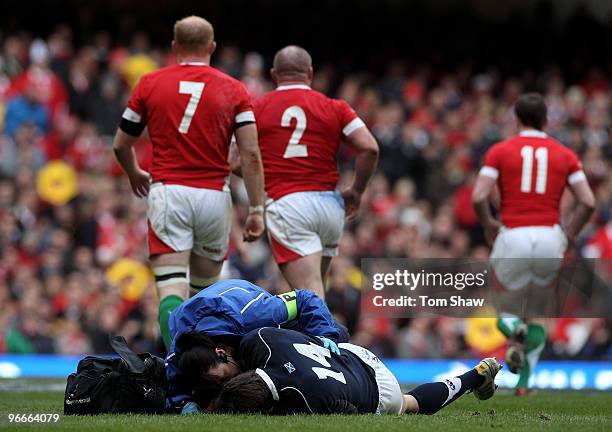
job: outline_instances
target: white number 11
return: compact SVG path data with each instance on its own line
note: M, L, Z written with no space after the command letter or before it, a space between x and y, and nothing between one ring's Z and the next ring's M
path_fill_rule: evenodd
M535 151L536 167L536 179L535 192L539 194L544 194L546 191L548 156L548 149L545 147L540 147ZM525 146L521 148L522 165L521 182L521 192L527 193L531 193L534 152L534 148L531 146Z
M179 94L190 94L191 96L187 105L178 130L184 134L188 132L191 123L196 109L201 97L205 84L200 82L180 81L179 84Z

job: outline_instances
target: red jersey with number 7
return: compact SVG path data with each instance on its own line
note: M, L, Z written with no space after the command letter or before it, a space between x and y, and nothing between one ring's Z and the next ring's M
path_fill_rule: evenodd
M153 181L222 191L226 186L230 171L228 156L232 133L238 124L254 122L251 99L243 84L218 70L201 63L183 63L161 69L143 76L134 90L123 115L124 119L147 126L150 139L153 145L153 156L151 173Z
M335 189L338 181L337 153L340 142L358 128L365 126L363 122L345 101L331 99L305 85L283 85L255 102L254 108L265 175L265 188L269 197L276 199L291 193L307 191L327 191Z
M574 152L557 141L548 137L544 132L529 130L522 132L517 136L492 146L486 154L480 174L497 180L501 198L501 220L504 226L511 228L526 226L552 226L560 222L560 201L566 186L586 179L578 157Z

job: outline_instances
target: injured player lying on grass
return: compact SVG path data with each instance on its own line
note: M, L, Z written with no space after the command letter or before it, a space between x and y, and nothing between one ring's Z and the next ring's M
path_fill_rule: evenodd
M212 377L223 383L218 395L211 403L207 400L199 402L201 406L207 406L210 412L283 414L303 413L322 414L340 413L351 414L373 413L380 414L394 414L409 413L432 414L451 403L467 392L472 391L477 399L484 400L492 397L496 388L494 379L501 367L495 358L484 359L473 369L459 376L421 385L406 394L402 394L398 381L388 368L372 353L364 348L347 343L339 344L340 354L332 353L316 339L295 331L266 327L251 332L243 338L237 350L231 352L219 351L217 359L203 358L198 362L197 350L183 358L190 361L188 376L195 373L194 365L200 364L199 373L206 383ZM194 395L202 394L195 384ZM193 376L194 382L198 382L199 377Z

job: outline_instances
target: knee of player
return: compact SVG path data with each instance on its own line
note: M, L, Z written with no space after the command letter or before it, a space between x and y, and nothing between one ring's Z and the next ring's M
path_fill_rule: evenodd
M197 294L202 290L214 284L220 280L220 275L216 275L211 277L199 277L191 274L190 277L189 287L190 289L190 295L193 296Z

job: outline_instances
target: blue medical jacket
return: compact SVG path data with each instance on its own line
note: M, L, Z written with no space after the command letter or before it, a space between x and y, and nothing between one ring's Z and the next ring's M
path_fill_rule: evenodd
M212 337L224 335L243 336L252 330L264 327L290 325L297 330L313 336L323 336L338 342L340 333L325 303L313 292L305 290L298 290L276 296L245 280L231 279L213 284L182 304L171 313L169 325L172 342L166 360L166 371L169 385L168 408L178 407L192 398L181 388L179 362L181 353L176 346L176 341L181 334L193 331L203 332Z

